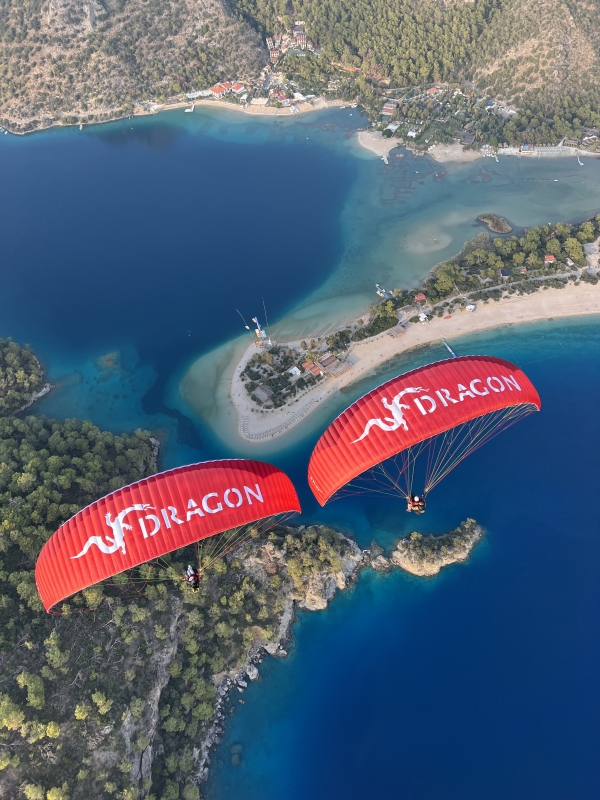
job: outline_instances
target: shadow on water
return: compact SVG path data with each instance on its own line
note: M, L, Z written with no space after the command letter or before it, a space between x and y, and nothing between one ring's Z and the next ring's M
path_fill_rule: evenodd
M137 120L126 121L94 130L93 134L105 144L112 146L125 146L133 143L140 144L153 151L164 151L172 147L182 133L182 128L163 122L157 121L154 125L142 124Z

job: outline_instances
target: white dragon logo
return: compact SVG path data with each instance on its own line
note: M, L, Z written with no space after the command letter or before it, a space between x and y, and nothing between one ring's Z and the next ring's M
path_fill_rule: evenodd
M405 395L428 391L423 388L410 387L403 390L396 395L391 402L386 398L382 398L382 405L392 413L392 417L377 418L371 419L367 422L364 431L360 437L350 443L355 443L365 438L369 433L372 427L377 427L387 432L390 432L402 427L404 431L408 431L408 426L403 414L403 410L407 410L411 407L400 402L401 398Z
M133 511L143 511L154 507L146 504L136 504L120 512L113 521L111 512L105 515L106 524L112 529L113 537L106 536L107 541L111 543L110 545L105 542L101 536L92 536L88 539L81 552L77 555L70 558L77 559L85 555L92 545L96 545L101 552L105 554L111 554L120 549L123 554L126 554L125 539L125 530L132 530L131 525L125 524L123 521L126 515Z

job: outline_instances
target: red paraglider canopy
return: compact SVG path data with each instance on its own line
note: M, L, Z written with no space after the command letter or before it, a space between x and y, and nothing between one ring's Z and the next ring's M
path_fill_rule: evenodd
M247 460L222 460L191 465L160 473L113 492L82 510L62 525L43 547L37 561L35 573L37 587L44 607L48 610L55 604L80 590L152 559L225 531L270 517L301 511L297 494L289 478L277 468L265 463Z
M528 411L541 409L539 394L527 377L518 367L502 359L484 356L468 356L449 359L419 368L384 383L355 402L332 423L318 441L310 459L308 474L309 485L322 506L342 487L364 472L406 449L470 421L501 410L521 407Z

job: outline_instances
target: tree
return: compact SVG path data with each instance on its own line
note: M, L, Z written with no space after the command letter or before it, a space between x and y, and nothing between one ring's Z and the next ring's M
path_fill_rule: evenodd
M107 698L103 692L97 691L92 694L91 699L98 709L98 713L102 715L106 715L110 710L113 704L113 700Z
M593 240L595 236L595 227L592 221L585 221L580 227L580 232L582 235L585 242Z
M0 692L0 729L5 728L9 730L16 730L22 725L25 719L25 715L21 710L17 704L13 702L9 696Z
M75 718L80 721L84 720L88 717L89 713L89 707L85 704L79 704L75 706L74 714Z
M26 672L21 672L17 678L17 682L20 688L27 688L27 701L28 705L37 710L41 710L45 704L44 684L42 678L34 674Z
M29 800L44 800L45 794L43 787L40 785L33 784L29 784L24 787L23 792L24 796Z
M546 248L547 253L555 255L558 258L561 254L562 250L560 242L556 238L552 238L547 241Z
M581 264L584 260L584 253L583 248L580 242L576 239L572 237L568 237L565 242L565 250L570 257L578 264Z
M174 781L170 780L166 780L164 790L162 795L161 800L178 800L179 796L179 785Z
M55 787L48 790L46 794L46 800L70 800L70 796L68 792L68 786L64 782L61 788Z

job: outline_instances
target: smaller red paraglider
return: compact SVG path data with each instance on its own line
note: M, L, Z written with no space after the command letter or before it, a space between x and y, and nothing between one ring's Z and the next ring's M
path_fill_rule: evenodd
M111 493L82 510L62 525L44 545L36 562L35 579L42 602L47 611L60 601L87 587L165 554L227 531L226 540L219 550L219 557L240 543L249 526L301 511L297 494L289 478L280 470L266 463L240 459L199 463L157 474ZM193 589L199 578L188 572L187 579Z

